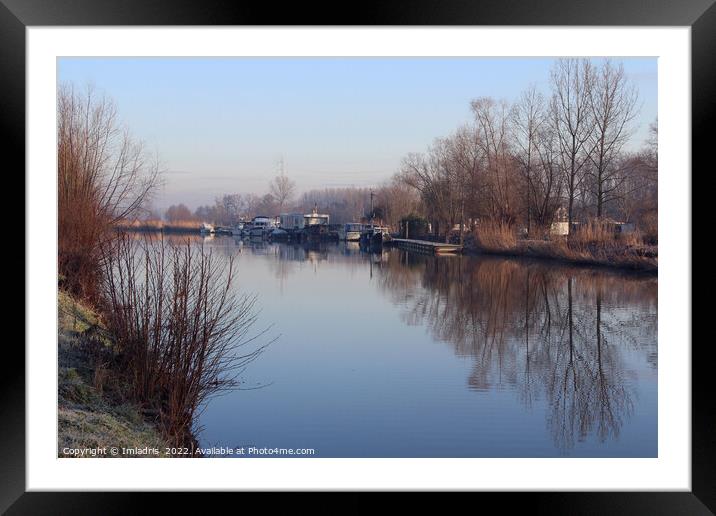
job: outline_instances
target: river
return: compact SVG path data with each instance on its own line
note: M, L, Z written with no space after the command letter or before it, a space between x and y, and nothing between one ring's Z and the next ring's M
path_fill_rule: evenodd
M197 422L201 447L312 449L314 457L657 457L657 277L603 269L567 266L553 262L478 256L428 256L393 250L365 254L353 243L328 243L316 247L244 241L219 236L206 238L203 243L222 259L235 255L238 267L237 292L256 295L259 312L254 334L266 330L256 342L273 341L240 375L241 388L210 400Z

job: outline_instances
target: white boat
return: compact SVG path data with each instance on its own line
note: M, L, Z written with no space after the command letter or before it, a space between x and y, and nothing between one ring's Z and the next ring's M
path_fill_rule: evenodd
M200 232L203 234L213 234L215 231L214 227L210 224L206 223L202 223L200 227Z
M271 220L269 217L257 216L252 220L251 227L248 234L252 237L264 237L271 228Z
M381 245L385 242L391 240L390 229L386 226L380 226L372 224L367 224L362 231L360 240L362 245Z
M359 241L361 232L365 229L365 224L359 223L346 223L343 227L339 233L339 239L347 241Z

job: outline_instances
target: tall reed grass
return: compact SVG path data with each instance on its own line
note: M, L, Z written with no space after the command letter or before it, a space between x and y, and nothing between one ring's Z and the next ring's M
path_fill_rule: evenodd
M519 239L514 226L498 221L482 221L473 234L474 245L478 250L489 253L522 255L557 259L576 263L617 266L645 270L656 270L657 264L656 251L647 244L639 231L622 234L616 233L613 224L599 219L590 219L585 223L576 227L568 236L549 235L542 239Z
M490 252L505 252L516 251L518 244L518 240L513 226L505 222L499 221L493 221L482 221L474 233L475 242L480 249Z

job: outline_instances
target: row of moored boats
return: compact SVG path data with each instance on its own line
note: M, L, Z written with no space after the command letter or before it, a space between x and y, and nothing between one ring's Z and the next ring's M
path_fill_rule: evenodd
M265 238L275 240L299 240L315 238L323 240L333 240L358 241L371 244L383 242L391 238L387 227L369 223L353 222L337 225L329 223L329 214L320 214L315 207L311 214L286 213L276 217L258 216L247 222L240 222L230 227L216 226L206 223L201 224L200 232L204 234L222 234L245 238Z

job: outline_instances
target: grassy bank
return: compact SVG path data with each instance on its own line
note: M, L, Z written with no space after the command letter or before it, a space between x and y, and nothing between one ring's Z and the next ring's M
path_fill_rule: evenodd
M617 236L595 224L588 225L568 237L554 237L543 239L526 239L518 238L510 226L499 224L483 226L465 239L465 251L469 253L480 253L548 259L577 264L603 266L657 273L658 267L658 251L656 246L646 245L638 234Z
M158 430L156 424L136 406L126 401L127 386L113 374L110 364L113 353L112 342L107 338L101 319L91 308L77 301L65 292L59 291L58 299L58 457L78 456L63 449L78 449L117 448L119 457L151 456L132 453L132 449L157 448L160 456L166 456L165 447L171 446Z

